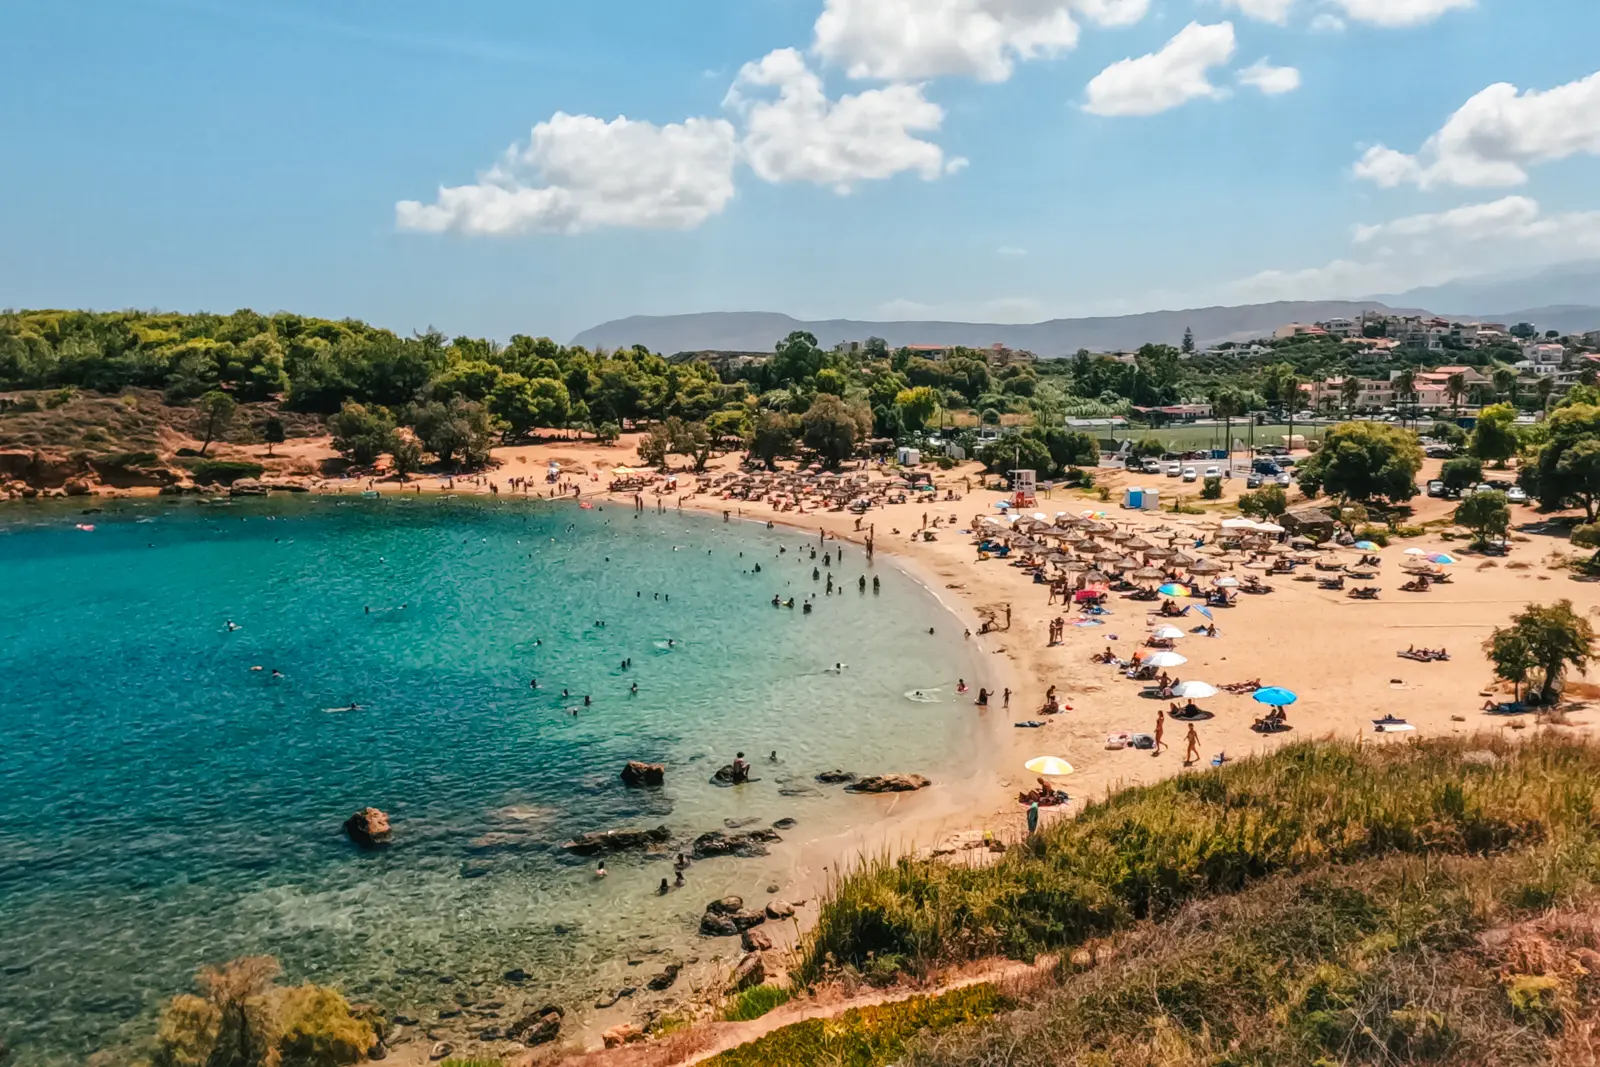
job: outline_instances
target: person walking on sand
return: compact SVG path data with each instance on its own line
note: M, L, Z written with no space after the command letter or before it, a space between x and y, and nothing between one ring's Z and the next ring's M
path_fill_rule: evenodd
M1040 816L1040 809L1037 801L1030 803L1026 816L1029 835L1036 833L1038 827Z
M1184 763L1186 767L1198 760L1200 749L1198 734L1194 724L1190 723L1187 730L1186 741L1187 745Z
M1158 708L1157 719L1154 731L1155 742L1152 757L1159 755L1164 745L1164 738L1165 710Z

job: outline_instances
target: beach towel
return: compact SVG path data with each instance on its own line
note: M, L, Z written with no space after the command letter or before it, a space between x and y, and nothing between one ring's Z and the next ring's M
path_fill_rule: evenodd
M1099 627L1105 624L1095 619L1087 619L1085 620L1080 620L1072 624L1075 628L1086 628Z
M1047 725L1045 722L1034 720L1020 722L1014 723L1014 728L1027 728L1025 729L1041 728Z

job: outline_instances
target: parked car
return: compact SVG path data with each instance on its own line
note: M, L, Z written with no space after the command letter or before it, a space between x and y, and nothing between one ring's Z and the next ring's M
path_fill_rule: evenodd
M1280 474L1276 477L1275 482L1279 487L1287 489L1292 486L1293 480L1289 474L1285 472Z
M1439 459L1449 459L1455 457L1457 451L1452 446L1446 445L1433 445L1425 448L1425 454L1428 458Z
M1148 475L1159 475L1161 472L1161 467L1158 461L1154 459L1144 459L1142 466L1142 472Z
M1216 466L1210 466L1206 468L1204 477L1209 478L1219 478L1222 476L1222 472L1220 468Z
M1247 477L1246 484L1246 488L1250 490L1260 489L1263 484L1264 476L1257 472L1251 472Z
M1275 476L1281 472L1281 467L1275 460L1268 458L1257 458L1252 465L1252 469L1256 472L1264 475Z
M1509 502L1515 504L1526 504L1528 501L1528 494L1519 486L1513 486L1506 490L1506 495Z
M1428 482L1426 486L1426 495L1431 498L1444 499L1447 495L1445 484L1440 480L1435 479Z
M1192 467L1183 468L1182 477L1182 481L1189 483L1197 482L1198 475L1196 469Z
M1167 477L1172 478L1182 477L1182 469L1181 464L1173 463L1168 466L1165 472Z

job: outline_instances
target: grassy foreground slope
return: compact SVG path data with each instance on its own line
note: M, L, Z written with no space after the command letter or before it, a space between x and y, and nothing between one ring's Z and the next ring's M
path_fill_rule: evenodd
M809 1062L930 1067L1083 1067L1308 1064L1575 1064L1600 1062L1600 805L1600 748L1548 739L1520 747L1484 738L1396 745L1303 744L1223 769L1120 793L1019 847L990 869L907 860L874 864L840 882L808 944L796 978L815 981L840 973L882 976L887 966L918 972L985 955L1060 950L1061 964L1026 988L942 1011L939 998L851 1013L803 1032L786 1027L736 1051L729 1067L789 1064L802 1047L816 1050Z

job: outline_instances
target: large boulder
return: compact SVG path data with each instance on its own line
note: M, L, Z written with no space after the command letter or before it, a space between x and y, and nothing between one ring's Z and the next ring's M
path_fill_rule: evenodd
M344 822L343 827L347 835L358 845L364 848L375 848L389 843L391 839L390 825L387 815L379 809L369 807L355 813Z
M522 1017L505 1029L505 1034L508 1039L522 1042L529 1045L544 1044L557 1039L565 1012L559 1007L550 1003Z
M932 785L930 780L922 775L910 774L890 774L864 777L846 787L849 792L874 794L916 791Z
M663 764L637 761L629 761L621 773L622 782L629 786L663 786L665 768Z
M674 984L681 970L681 964L671 963L666 966L662 972L649 979L647 983L647 988L652 991L659 992L664 991Z
M263 497L268 495L268 487L259 480L254 478L238 478L228 486L228 496L233 497Z
M773 944L769 935L759 928L752 928L743 932L741 936L741 946L745 952L758 952L772 949Z
M710 937L731 937L739 935L740 930L728 916L707 912L702 917L699 928L700 935Z
M760 952L750 952L740 960L733 973L730 987L735 991L742 991L761 984L766 980L764 958Z
M765 828L733 833L725 833L721 831L710 831L696 838L692 847L694 857L701 859L720 856L758 857L768 854L767 844L779 842L783 839L775 831Z
M735 895L731 895L711 902L707 905L705 910L709 913L721 915L730 915L743 910L744 903L741 897Z
M736 936L742 932L765 922L765 915L759 912L744 910L742 898L730 896L709 903L700 923L700 934L707 936Z
M620 829L580 834L562 845L564 850L580 855L636 850L667 843L671 840L671 832L664 825L651 829Z
M788 919L796 913L793 905L785 901L779 900L773 900L768 903L764 910L767 917L774 920Z

